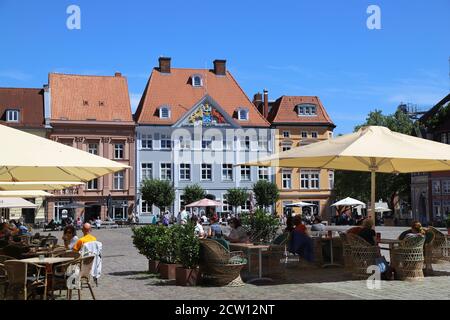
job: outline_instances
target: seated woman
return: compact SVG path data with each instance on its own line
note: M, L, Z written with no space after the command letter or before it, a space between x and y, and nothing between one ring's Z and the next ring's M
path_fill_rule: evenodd
M232 243L245 243L249 242L249 239L247 233L244 228L243 228L239 219L237 218L232 218L229 223L231 228L231 231L229 235L224 237L224 238Z
M206 237L206 234L201 223L200 222L199 218L195 215L193 215L193 216L191 219L192 223L195 224L195 229L194 231L197 237L201 239L202 239Z
M12 257L16 259L22 259L22 254L26 253L30 251L30 247L26 245L23 244L20 237L18 236L14 236L11 242L3 248L3 251L4 255Z
M414 221L411 227L411 229L407 230L404 232L399 236L399 240L403 240L409 237L424 236L426 235L426 230L424 229L419 221Z
M73 225L69 225L64 228L63 235L62 240L63 238L64 245L67 250L72 250L74 246L77 242L78 241L78 237L76 235L76 231L74 226Z
M229 250L229 243L223 238L223 234L222 229L218 221L219 220L217 215L213 215L210 219L210 227L208 231L208 238L210 238L217 241L222 244L225 248Z
M359 236L365 240L370 244L374 246L376 245L376 233L374 229L373 230L374 224L372 220L368 218L363 221L362 229L357 233L358 235Z
M289 245L289 252L303 256L307 261L312 262L314 261L314 257L313 242L307 233L307 228L302 222L301 215L296 215L293 219L293 223L295 227L291 234Z
M311 231L325 231L325 226L322 222L322 221L319 217L315 217L313 223L311 227Z

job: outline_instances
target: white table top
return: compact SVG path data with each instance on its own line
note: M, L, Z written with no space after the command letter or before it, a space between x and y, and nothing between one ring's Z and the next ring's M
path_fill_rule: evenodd
M73 258L67 257L45 258L44 258L42 262L38 257L36 258L31 258L20 260L21 261L31 263L40 264L54 264L71 261L75 259Z

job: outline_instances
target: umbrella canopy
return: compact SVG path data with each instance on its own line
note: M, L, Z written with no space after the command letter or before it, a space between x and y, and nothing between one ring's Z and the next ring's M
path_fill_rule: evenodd
M300 201L300 202L289 204L286 205L286 207L305 207L318 206L315 204L309 203Z
M31 190L59 190L68 188L84 184L83 182L73 181L60 181L56 182L52 181L46 181L24 182L0 182L0 190L6 191Z
M114 173L131 167L126 165L97 156L41 137L2 125L0 125L0 182L21 182L44 181L80 181L87 182L107 174Z
M336 207L341 206L357 206L361 205L363 206L366 204L360 201L349 197L348 197L335 203L330 206L334 206Z
M388 212L392 211L391 209L383 207L376 207L375 210L375 212Z
M185 207L218 207L224 205L220 202L216 201L205 198L205 199L200 200L190 204Z
M0 208L35 208L38 206L37 205L21 198L0 198Z
M405 173L420 172L443 171L450 170L450 145L440 143L393 132L386 127L374 126L362 127L358 132L296 148L255 161L243 164L243 165L266 166L273 166L287 168L311 168L330 169L371 172L371 201L372 213L375 208L375 172L394 173ZM376 216L372 215L373 221Z
M24 191L0 191L0 198L5 197L19 197L23 198L40 197L51 197L54 195L44 191L34 190L26 190Z

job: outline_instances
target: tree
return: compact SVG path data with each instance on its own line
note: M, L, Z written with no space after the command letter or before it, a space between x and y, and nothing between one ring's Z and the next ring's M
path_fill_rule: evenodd
M269 206L278 201L279 197L279 190L276 184L265 180L260 180L253 185L253 190L258 206L262 206L265 210Z
M244 189L238 188L232 188L227 191L226 197L228 204L232 206L234 210L235 214L237 211L237 207L245 205L246 201L248 200L249 196L248 192Z
M150 207L154 205L160 209L164 210L168 207L172 205L175 199L175 192L173 187L169 181L161 180L146 179L142 182L141 191L142 195L142 199L147 202Z
M205 198L206 197L206 193L204 189L198 184L192 184L194 185L187 186L184 190L184 201L187 205Z
M337 198L352 197L367 202L370 198L370 173L366 172L335 171L335 193ZM378 173L376 181L377 198L382 198L387 199L390 208L394 209L396 204L395 200L399 197L410 200L410 174L394 174ZM396 112L390 115L383 115L382 111L378 110L369 113L365 123L355 127L355 131L365 126L384 126L395 132L411 135L415 130L417 125L411 120L405 112L398 108Z

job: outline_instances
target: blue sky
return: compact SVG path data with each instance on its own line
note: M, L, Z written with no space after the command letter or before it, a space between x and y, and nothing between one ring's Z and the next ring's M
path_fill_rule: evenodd
M334 0L220 1L203 0L177 1L132 1L77 0L37 1L0 0L0 87L40 87L47 82L49 72L108 75L118 71L127 76L133 108L137 105L149 75L160 55L171 56L173 67L210 68L214 59L227 59L227 65L249 97L267 87L271 100L283 95L318 95L337 126L336 133L352 132L354 126L364 121L369 111L378 108L387 113L393 112L401 101L413 103L425 108L432 106L449 92L450 22L448 15L450 8L450 0L417 1L393 0ZM81 7L81 30L66 29L67 7L73 3ZM366 27L367 7L373 3L381 8L381 30L370 30Z

